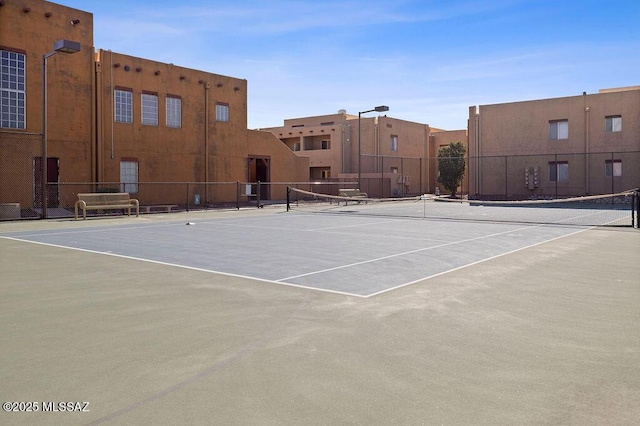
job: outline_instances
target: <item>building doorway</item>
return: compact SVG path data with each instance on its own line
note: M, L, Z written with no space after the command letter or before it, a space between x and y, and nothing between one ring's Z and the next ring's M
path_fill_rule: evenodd
M266 183L270 182L270 157L248 157L248 180L252 183L257 182ZM270 185L260 185L260 200L270 200ZM257 185L252 185L252 193L257 195Z
M47 157L47 208L54 208L59 207L60 200L59 185L59 158ZM33 165L34 179L33 178L34 186L33 191L34 197L33 204L34 208L42 208L42 157L34 157L34 167Z

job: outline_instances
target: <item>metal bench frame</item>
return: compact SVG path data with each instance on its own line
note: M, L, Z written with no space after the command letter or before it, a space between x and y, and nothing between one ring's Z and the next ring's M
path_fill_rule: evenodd
M138 200L130 197L129 193L78 193L78 200L75 204L75 219L78 219L78 208L82 209L83 215L83 219L86 220L86 214L87 210L123 209L127 211L128 216L131 216L131 208L135 206L136 212L136 217L138 217L140 208Z

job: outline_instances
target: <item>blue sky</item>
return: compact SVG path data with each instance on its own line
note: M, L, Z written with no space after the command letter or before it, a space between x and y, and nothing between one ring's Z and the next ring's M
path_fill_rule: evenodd
M390 106L389 116L451 130L465 128L469 106L594 93L603 88L640 85L640 0L597 0L460 0L442 1L420 0L324 0L308 1L284 0L135 0L90 1L86 0L57 0L61 4L94 13L94 47L248 80L248 128L281 126L284 119L329 114L345 109L353 115L381 104Z

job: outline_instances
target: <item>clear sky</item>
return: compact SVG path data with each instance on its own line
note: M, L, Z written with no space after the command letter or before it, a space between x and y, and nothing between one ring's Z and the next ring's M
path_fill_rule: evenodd
M281 126L284 119L336 113L341 108L353 115L381 104L390 106L389 116L451 130L466 128L469 106L595 93L602 88L640 85L640 0L307 0L101 0L57 0L56 3L94 13L94 47L248 80L248 127L253 128Z

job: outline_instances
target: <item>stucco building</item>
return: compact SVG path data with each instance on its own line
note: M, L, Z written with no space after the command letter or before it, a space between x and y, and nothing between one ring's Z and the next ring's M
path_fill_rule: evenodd
M488 198L521 198L615 193L639 187L640 181L640 87L601 90L595 94L490 105L473 106L469 108L469 182L471 195Z
M203 203L236 201L239 182L299 181L308 178L308 159L297 156L270 133L247 130L247 80L239 79L103 50L94 51L93 42L93 14L42 0L3 0L0 4L0 53L2 64L0 79L0 204L19 204L23 215L38 215L42 206L42 158L46 149L47 161L47 207L71 208L78 192L110 189L132 191L142 204L165 203L184 204L195 197ZM69 40L80 44L80 51L72 54L59 53L49 56L57 40ZM285 198L286 187L271 187L264 185L261 192L262 198ZM43 142L43 86L46 88L48 106L46 148ZM44 63L47 67L48 83L43 85ZM186 192L184 183L210 183L191 186Z
M434 191L437 184L437 164L434 160L439 146L458 141L467 143L466 130L448 132L438 129L431 129L429 125L402 120L384 115L359 117L341 110L337 114L290 119L286 119L283 126L263 129L272 133L293 152L309 158L309 179L359 182L360 190L372 196L385 197L416 195Z
M94 92L93 17L90 13L39 0L4 0L0 9L0 54L1 58L0 97L0 203L18 203L23 207L42 208L42 172L43 90L43 56L53 51L55 40L68 39L81 43L81 50L73 54L60 53L48 58L48 119L47 180L53 184L48 186L49 206L56 206L62 196L56 182L85 182L93 179L92 159L95 155L94 134Z

